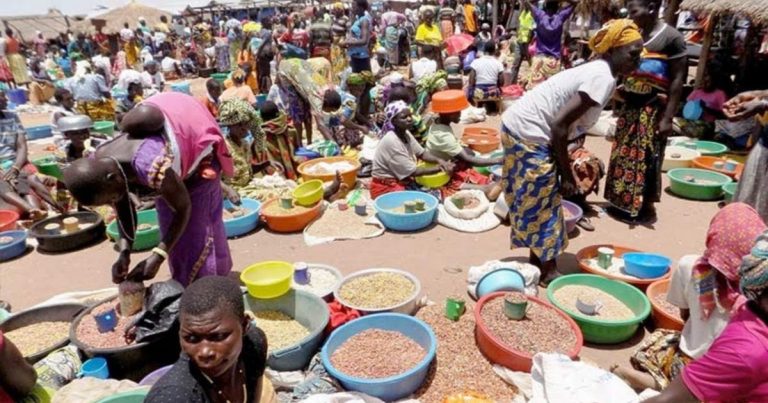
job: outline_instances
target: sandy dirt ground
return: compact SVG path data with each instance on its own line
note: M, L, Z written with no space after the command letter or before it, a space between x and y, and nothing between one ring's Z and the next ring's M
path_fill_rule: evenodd
M400 268L414 273L421 281L424 294L440 304L447 295L465 292L467 268L494 259L526 259L528 250L509 248L509 227L504 225L483 234L464 234L437 225L419 233L407 234L386 233L381 237L369 240L345 241L311 247L306 246L300 234L276 234L263 229L229 243L234 261L234 269L239 271L253 263L265 260L301 261L323 263L338 267L344 274L366 268L383 267ZM572 236L566 252L558 261L560 270L565 273L579 272L575 255L582 247L602 243L612 243L664 254L676 260L684 255L703 252L706 231L710 219L718 210L718 202L701 202L684 200L665 193L658 209L658 222L648 226L629 226L603 214L592 219L597 231L591 233L583 231ZM112 243L106 240L87 249L61 255L46 255L33 250L18 259L0 264L0 298L9 301L17 311L41 302L59 293L103 288L111 286L110 268L116 256ZM581 357L605 367L617 362L625 362L649 331L645 329L628 342L613 346L585 346ZM589 137L587 146L605 161L609 159L610 143L603 138ZM604 206L603 196L593 196L589 200L597 207ZM483 124L498 128L500 120L496 115ZM156 279L164 280L170 277L165 264ZM202 89L202 80L196 80L193 87L196 93ZM147 255L140 253L131 257L135 264ZM39 153L43 146L36 144L31 147L33 153ZM31 122L33 117L24 116L26 122ZM543 289L539 295L545 297Z

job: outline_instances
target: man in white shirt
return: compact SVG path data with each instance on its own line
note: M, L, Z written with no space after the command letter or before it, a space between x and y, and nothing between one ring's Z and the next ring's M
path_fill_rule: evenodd
M438 68L438 64L435 60L435 53L437 49L433 46L426 45L421 47L422 58L419 59L411 63L411 72L410 74L412 81L418 83L418 81L427 76L436 72Z
M471 69L469 77L470 100L476 104L487 102L495 102L500 100L501 96L500 86L502 82L502 74L504 70L504 66L496 57L496 43L492 40L485 43L484 53L481 57L474 60L470 65Z

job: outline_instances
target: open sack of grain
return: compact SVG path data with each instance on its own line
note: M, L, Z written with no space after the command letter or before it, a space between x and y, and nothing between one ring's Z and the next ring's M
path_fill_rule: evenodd
M438 212L437 219L438 223L449 228L462 232L471 233L478 233L485 232L497 227L501 223L501 219L494 213L494 205L489 202L483 192L478 190L463 190L448 198L444 202L438 206ZM450 201L454 198L475 199L479 201L469 206L465 205L460 208L454 203Z

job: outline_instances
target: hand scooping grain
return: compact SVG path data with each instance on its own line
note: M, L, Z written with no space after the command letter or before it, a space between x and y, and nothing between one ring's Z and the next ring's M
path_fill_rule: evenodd
M382 272L354 278L343 284L339 292L342 299L347 303L359 308L368 309L379 309L391 307L406 301L412 295L415 290L415 285L406 276L391 272Z
M403 373L416 366L428 353L417 343L401 333L394 331L387 331L379 329L369 329L351 337L335 350L330 359L333 366L341 372L350 376L367 379L379 379L397 375Z

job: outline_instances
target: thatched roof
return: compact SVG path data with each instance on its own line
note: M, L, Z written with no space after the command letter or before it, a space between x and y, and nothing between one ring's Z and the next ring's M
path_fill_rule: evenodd
M715 15L729 13L743 15L758 23L768 22L768 0L684 0L681 4L681 9L692 11L698 13L714 14Z
M58 37L60 33L66 32L69 28L70 22L74 22L74 19L69 19L56 9L50 9L47 14L43 15L16 16L12 17L0 17L4 29L9 28L13 30L20 39L27 42L31 41L36 37L35 32L39 31L43 33L44 37L48 39Z
M134 0L132 2L124 6L112 9L102 14L96 15L89 18L81 23L75 25L75 30L89 32L94 30L93 25L104 23L103 32L107 34L113 33L117 33L124 28L124 24L128 23L131 29L136 29L139 17L145 18L149 27L153 27L160 22L160 16L165 15L171 21L171 14L165 11L144 5Z

